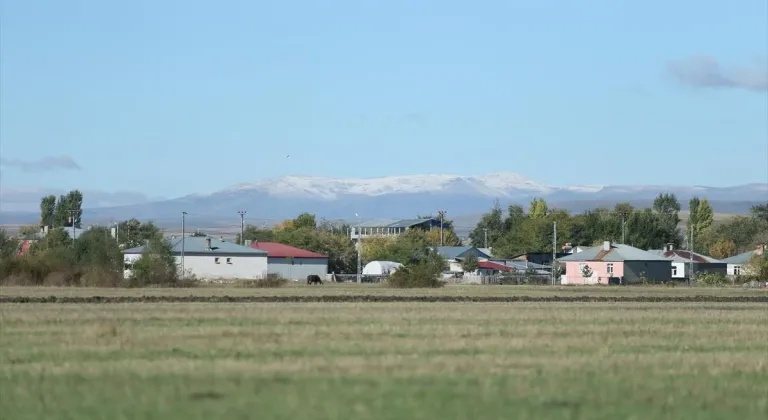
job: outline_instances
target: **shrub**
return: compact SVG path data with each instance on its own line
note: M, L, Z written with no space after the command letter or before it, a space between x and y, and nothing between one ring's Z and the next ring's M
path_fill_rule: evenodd
M275 274L269 274L265 277L260 279L252 280L245 280L237 284L241 287L262 288L275 288L284 286L288 281L288 280L279 275Z
M702 273L695 277L696 284L704 285L709 286L721 286L730 283L726 276L722 274L718 273Z
M388 286L398 288L437 288L442 287L446 284L439 277L442 270L428 262L419 262L419 263L407 265L400 268L388 277L386 283Z

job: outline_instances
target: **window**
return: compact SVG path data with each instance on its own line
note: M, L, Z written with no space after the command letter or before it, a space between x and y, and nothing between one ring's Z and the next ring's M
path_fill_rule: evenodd
M226 263L228 264L232 264L231 259L232 258L226 258Z
M219 264L219 258L217 257L216 256L214 260L215 264Z
M678 269L677 265L674 265L673 263L672 267L671 272L672 270L672 276L674 277L678 275Z
M739 274L740 276L740 265L734 265L733 270L733 274L738 276Z
M613 263L608 263L607 266L607 272L611 277L614 272L614 268Z

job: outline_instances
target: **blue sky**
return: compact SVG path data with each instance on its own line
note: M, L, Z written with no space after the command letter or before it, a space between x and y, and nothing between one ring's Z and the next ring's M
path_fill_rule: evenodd
M29 186L110 191L128 190L169 197L216 189L259 178L292 175L359 177L422 173L478 174L512 170L545 184L691 184L719 186L768 181L768 9L764 0L730 2L672 1L477 1L427 0L225 1L3 1L0 12L0 151L3 188Z

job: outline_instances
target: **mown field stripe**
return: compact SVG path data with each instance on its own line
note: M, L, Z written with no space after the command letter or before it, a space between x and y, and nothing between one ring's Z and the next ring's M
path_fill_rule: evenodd
M685 296L550 296L543 297L527 296L415 296L348 295L285 296L189 296L96 296L80 297L68 296L64 297L50 296L46 297L0 296L0 303L70 303L75 304L92 303L96 304L113 303L192 303L196 302L215 303L335 303L376 302L386 303L397 302L447 303L454 302L483 303L544 302L563 303L575 302L636 303L694 303L699 302L710 303L768 303L768 295L756 296L715 296L707 295Z

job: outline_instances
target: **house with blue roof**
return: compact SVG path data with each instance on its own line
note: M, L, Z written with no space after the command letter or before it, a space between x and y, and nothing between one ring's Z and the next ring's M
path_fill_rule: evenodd
M241 245L226 241L222 238L191 236L171 237L172 253L180 269L183 261L184 270L187 275L191 274L200 279L208 280L219 279L257 279L265 277L268 272L268 252L263 250ZM133 263L140 258L147 250L147 245L123 250L126 269L125 275L129 275Z

